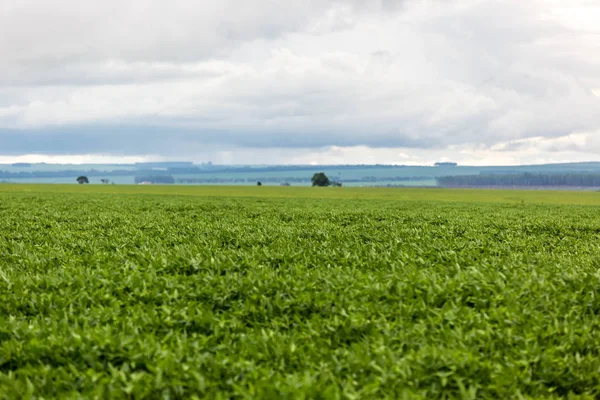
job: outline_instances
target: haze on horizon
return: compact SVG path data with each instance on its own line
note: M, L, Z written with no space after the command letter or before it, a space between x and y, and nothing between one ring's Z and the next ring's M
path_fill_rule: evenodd
M422 0L307 0L303 1L165 0L147 1L4 0L0 6L0 162L129 162L161 160L211 161L222 164L430 164L440 160L472 165L507 165L600 160L600 2L592 0Z

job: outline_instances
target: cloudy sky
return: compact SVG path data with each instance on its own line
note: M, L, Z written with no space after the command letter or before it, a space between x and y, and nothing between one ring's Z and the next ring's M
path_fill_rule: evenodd
M475 165L600 160L600 0L144 0L1 0L0 5L0 161L91 162L158 160L164 159L222 163L370 163L425 164L445 160Z

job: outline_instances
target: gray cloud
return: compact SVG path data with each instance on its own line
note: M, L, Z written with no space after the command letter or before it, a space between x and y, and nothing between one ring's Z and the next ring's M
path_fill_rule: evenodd
M576 2L566 6L551 0L494 0L416 1L366 0L277 2L272 0L191 2L182 0L148 2L108 0L97 4L67 0L49 3L6 0L0 14L0 154L134 154L191 155L203 149L266 148L293 149L320 148L329 146L386 148L455 149L459 146L513 151L538 144L518 142L532 137L558 138L599 130L600 84L600 30L584 24L586 15L600 14L600 9Z

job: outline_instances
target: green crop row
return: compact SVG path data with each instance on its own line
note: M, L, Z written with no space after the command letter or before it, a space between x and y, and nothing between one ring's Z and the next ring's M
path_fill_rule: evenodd
M247 197L237 188L206 188L180 196L161 193L160 186L136 193L137 188L67 189L25 186L0 189L0 398L386 398L598 398L600 394L600 209L595 206L523 203L520 199L545 193L498 192L325 189L300 190L248 188ZM477 201L477 196L493 196L510 201ZM435 199L443 193L453 202Z

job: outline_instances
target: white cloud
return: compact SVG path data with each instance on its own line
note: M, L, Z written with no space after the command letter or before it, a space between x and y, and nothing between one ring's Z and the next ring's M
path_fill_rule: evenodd
M305 149L306 159L367 162L383 157L391 163L404 153L406 162L436 161L448 150L471 161L499 159L507 162L589 155L585 146L566 154L548 151L541 157L533 150L546 142L600 129L600 28L593 23L600 8L584 0L566 3L553 0L374 1L366 0L277 2L272 0L190 2L185 0L146 2L109 0L95 3L66 0L40 4L32 0L5 0L0 7L0 133L5 153L87 154L90 148L102 153L139 155L157 153L167 157L190 158L206 147L223 152L223 159L242 156L243 147L283 149L284 159L267 150L264 157L282 162L300 162L297 149ZM532 149L516 154L499 149L508 144L528 144Z
M14 156L0 156L0 164L25 163L37 163L60 164L106 164L129 163L156 161L161 161L161 158L156 156L112 156L92 154L70 155L55 155L33 154L24 154L26 155Z
M596 131L553 138L538 137L498 143L490 147L474 143L459 145L452 145L442 149L428 149L397 147L329 146L318 148L234 148L223 150L209 146L199 147L191 154L186 157L171 156L167 159L192 161L200 163L210 161L216 164L291 164L314 165L355 164L433 165L437 161L450 161L457 162L461 165L511 165L595 161L600 153L600 131ZM125 163L166 160L162 155L150 154L136 156L87 154L79 155L61 155L29 154L17 156L0 156L0 164L19 162L38 162L72 164L101 164L121 162Z
M259 148L239 148L223 152L217 151L213 152L199 153L194 161L203 162L210 160L219 164L235 163L242 164L265 163L277 164L284 163L311 165L353 164L433 165L436 161L456 161L461 165L508 165L537 164L561 162L580 162L597 160L600 153L600 131L586 134L577 134L555 138L535 138L497 144L491 148L473 143L456 146L452 145L445 149L391 148L377 148L362 146L343 147L331 146L317 149L303 148L292 149L280 148L266 150Z

